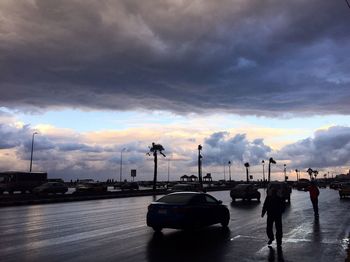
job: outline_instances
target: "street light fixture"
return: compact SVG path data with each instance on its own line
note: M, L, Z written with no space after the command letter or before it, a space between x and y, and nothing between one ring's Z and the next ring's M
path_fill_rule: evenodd
M123 148L120 153L120 182L122 182L122 157L123 153L126 149L127 148Z
M30 165L30 169L29 172L32 172L32 164L33 158L34 144L34 137L37 133L38 135L38 132L33 132L32 137L31 153Z

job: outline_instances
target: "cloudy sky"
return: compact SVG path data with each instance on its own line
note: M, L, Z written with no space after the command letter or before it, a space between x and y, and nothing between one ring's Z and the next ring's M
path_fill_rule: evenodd
M107 178L119 179L120 156L123 148L123 175L130 180L130 169L137 169L139 179L152 180L152 159L146 155L151 142L162 143L168 158L160 159L160 179L166 180L169 166L172 180L183 174L196 174L196 148L201 143L203 147L203 172L213 174L214 179L224 179L224 168L227 176L227 162L232 161L232 179L243 179L245 170L243 164L249 161L254 179L261 179L262 168L261 161L274 156L278 164L273 167L275 179L281 178L284 163L291 179L295 179L294 169L305 170L310 167L324 173L336 174L348 172L350 165L350 30L350 10L345 1L309 0L282 1L278 0L222 0L218 1L184 0L151 0L147 1L127 0L1 0L0 8L0 170L28 170L32 135L36 130L33 170L48 171L50 177L61 177L66 180L91 177L101 181Z

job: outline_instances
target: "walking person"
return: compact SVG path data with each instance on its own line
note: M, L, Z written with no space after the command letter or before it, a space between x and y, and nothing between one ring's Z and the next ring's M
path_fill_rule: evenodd
M319 217L318 206L318 202L319 190L317 186L315 181L313 180L312 179L311 184L308 188L309 193L311 202L312 202L314 213L315 218L317 218Z
M273 229L273 224L275 224L276 232L276 238L277 246L280 248L282 244L283 231L282 230L282 215L285 209L285 204L284 199L278 196L276 188L270 188L264 202L261 217L264 217L265 213L267 213L267 221L266 232L269 239L268 244L270 246L275 239Z

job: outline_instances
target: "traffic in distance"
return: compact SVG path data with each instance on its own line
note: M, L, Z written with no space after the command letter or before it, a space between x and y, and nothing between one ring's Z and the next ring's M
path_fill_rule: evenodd
M132 181L116 182L112 180L104 182L95 181L91 179L82 179L75 181L65 182L61 179L48 179L46 172L0 172L0 195L5 194L9 195L31 193L40 196L60 194L104 194L108 192L119 191L134 191L151 189L152 184L150 181ZM237 199L260 201L260 196L257 189L262 188L267 186L267 182L259 181L251 181L247 183L240 181L221 181L212 181L203 183L203 191L231 189L230 195L233 201ZM297 181L293 181L281 182L271 181L268 186L281 190L283 197L286 201L290 202L291 187L305 192L310 185L310 180L301 178ZM157 189L164 191L168 193L186 191L201 191L201 185L197 182L164 181L162 182L157 182ZM317 179L317 186L324 189L327 185L331 188L339 191L339 198L345 198L349 196L350 179L344 179L340 180L336 179Z

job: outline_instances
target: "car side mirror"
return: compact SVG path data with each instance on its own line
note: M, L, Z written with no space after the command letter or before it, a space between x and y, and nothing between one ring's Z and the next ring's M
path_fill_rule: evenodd
M218 200L218 204L222 204L223 203L222 200Z

